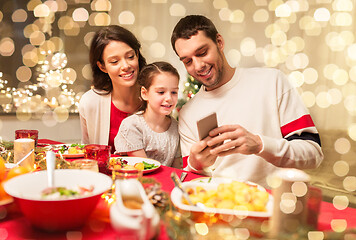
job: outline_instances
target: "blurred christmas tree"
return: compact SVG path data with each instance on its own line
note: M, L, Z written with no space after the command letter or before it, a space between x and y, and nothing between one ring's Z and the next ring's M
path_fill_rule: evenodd
M178 100L178 103L176 107L177 109L177 111L179 111L185 103L191 99L199 90L201 86L201 83L196 80L191 76L188 74L187 80L184 86L185 86L184 90L183 91L183 97Z

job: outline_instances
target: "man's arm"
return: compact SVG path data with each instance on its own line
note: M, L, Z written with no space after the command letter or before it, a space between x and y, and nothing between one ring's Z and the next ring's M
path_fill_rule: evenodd
M323 155L320 144L320 139L317 133L304 132L296 133L285 138L279 139L263 136L255 135L238 125L226 125L215 129L210 132L211 139L207 141L208 146L211 146L210 153L214 155L225 156L235 153L246 154L255 154L263 158L274 165L280 167L290 167L302 169L318 167L323 159ZM220 146L212 147L217 144L221 144Z

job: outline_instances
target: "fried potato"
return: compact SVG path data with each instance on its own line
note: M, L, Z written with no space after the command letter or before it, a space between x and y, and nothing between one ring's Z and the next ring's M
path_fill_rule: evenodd
M258 189L257 186L247 184L242 182L233 181L230 183L222 183L218 185L216 189L204 189L201 185L194 188L188 188L187 191L193 203L195 204L199 202L210 208L215 208L230 209L247 211L266 211L266 206L269 198L269 194L265 191ZM184 197L181 202L186 203Z

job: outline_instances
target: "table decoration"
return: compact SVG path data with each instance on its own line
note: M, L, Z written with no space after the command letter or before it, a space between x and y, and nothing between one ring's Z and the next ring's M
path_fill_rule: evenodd
M34 148L35 153L34 154L35 157L34 162L33 169L36 170L46 170L46 152L51 149L51 145L47 144L46 145L40 144L38 144L38 146ZM0 156L3 160L4 158L5 163L14 163L14 141L1 141L0 144ZM56 168L59 169L69 169L71 166L70 162L66 161L65 159L60 156L56 156Z
M35 146L37 146L38 140L38 132L39 134L38 130L21 129L17 130L15 130L15 141L16 139L25 138L29 138L35 140Z
M93 159L97 161L98 163L99 172L106 174L111 174L111 172L108 168L107 166L110 158L111 152L111 146L106 145L92 144L88 144L90 145L85 145L84 150L84 158L89 159Z

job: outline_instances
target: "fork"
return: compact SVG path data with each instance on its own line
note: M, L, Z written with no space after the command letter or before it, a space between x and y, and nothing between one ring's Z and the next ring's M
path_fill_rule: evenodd
M188 173L186 172L182 172L181 176L180 177L180 181L183 182L186 177Z

